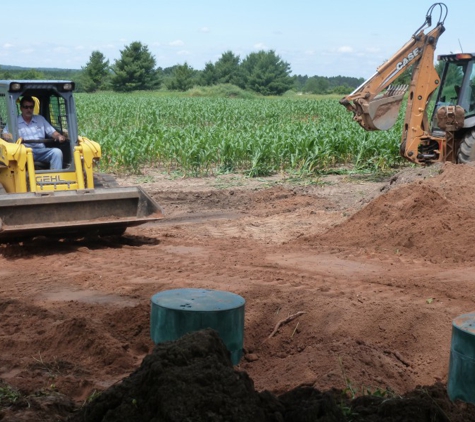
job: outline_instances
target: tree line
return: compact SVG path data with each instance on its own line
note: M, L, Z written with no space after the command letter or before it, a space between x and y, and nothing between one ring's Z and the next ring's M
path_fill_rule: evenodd
M80 70L42 69L28 69L0 68L0 79L71 79L75 81L78 91L89 92L108 90L119 92L130 92L140 90L156 90L162 88L174 91L186 91L196 86L210 86L222 84L232 84L242 89L264 95L281 95L290 90L313 94L347 94L363 82L363 78L345 77L341 76L331 77L296 75L291 76L291 66L272 50L253 52L242 59L231 51L225 51L216 62L207 62L203 70L195 70L187 62L167 68L158 67L155 59L146 45L136 41L126 46L120 52L120 57L111 64L101 51L93 51L86 65Z

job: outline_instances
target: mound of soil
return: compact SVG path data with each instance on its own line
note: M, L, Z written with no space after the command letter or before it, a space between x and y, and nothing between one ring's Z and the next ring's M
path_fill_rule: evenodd
M475 242L475 186L475 168L470 166L460 166L447 163L439 175L393 188L374 200L343 223L329 230L322 236L307 237L303 240L311 244L328 245L335 247L349 247L369 251L391 253L424 259L436 263L475 262L475 249L465 247Z
M234 370L226 347L215 331L209 329L188 334L176 341L157 345L151 354L145 358L140 368L119 384L112 386L70 419L69 422L128 422L161 421L173 422L186 421L203 422L224 421L255 422L354 421L412 421L425 422L450 421L454 422L475 420L475 406L450 403L442 385L420 388L402 397L363 396L350 401L342 391L334 390L323 393L311 387L301 386L278 397L266 391L256 393L253 382L245 372Z

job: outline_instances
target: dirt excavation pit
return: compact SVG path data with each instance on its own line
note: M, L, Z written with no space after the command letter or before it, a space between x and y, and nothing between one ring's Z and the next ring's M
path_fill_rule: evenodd
M448 164L426 168L408 168L385 180L373 181L361 176L330 176L311 183L298 183L278 177L248 180L232 174L213 178L172 180L160 173L149 172L144 187L164 209L166 218L161 222L127 230L125 237L55 241L44 238L1 246L0 327L0 421L141 421L145 420L274 421L332 420L339 421L475 421L475 406L449 400L446 390L453 318L475 310L473 291L475 259L472 236L475 230L475 168ZM202 331L156 347L150 339L150 298L159 291L177 288L202 288L234 292L246 299L243 359L234 368L221 341L214 331ZM134 184L141 179L120 179L122 185Z

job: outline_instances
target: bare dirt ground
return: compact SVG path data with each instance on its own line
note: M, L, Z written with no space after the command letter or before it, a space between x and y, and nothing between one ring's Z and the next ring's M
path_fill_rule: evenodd
M276 176L251 180L235 175L195 179L175 179L150 170L144 176L119 179L122 186L139 183L164 208L165 218L157 223L129 229L123 238L68 241L41 239L1 246L0 332L0 398L20 392L16 406L0 400L0 421L62 421L92 398L134 372L154 347L149 334L150 297L160 291L179 288L200 288L224 290L239 294L246 300L244 355L236 370L247 372L257 390L279 395L303 385L324 391L336 388L358 396L368 392L402 395L422 386L446 385L447 380L453 318L474 311L475 229L475 167L450 165L408 169L378 182L363 176L327 176L309 183ZM298 316L269 337L278 322L300 312Z

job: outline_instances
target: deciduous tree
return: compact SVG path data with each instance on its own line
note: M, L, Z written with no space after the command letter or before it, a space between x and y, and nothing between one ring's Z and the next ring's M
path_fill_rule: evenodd
M329 87L329 82L327 78L315 76L314 77L308 78L308 79L304 86L303 91L307 93L316 94L324 94L328 93Z

